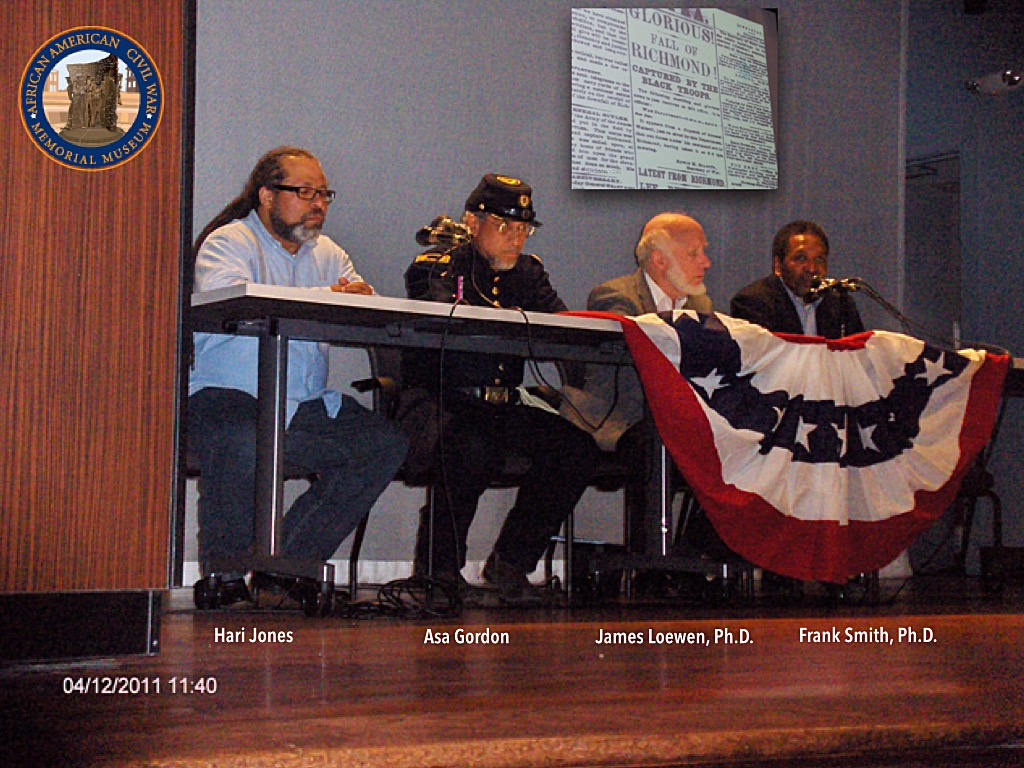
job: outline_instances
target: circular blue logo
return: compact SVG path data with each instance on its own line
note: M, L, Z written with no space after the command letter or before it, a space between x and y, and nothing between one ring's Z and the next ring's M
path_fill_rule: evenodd
M34 144L55 162L73 169L91 171L105 170L125 163L144 149L157 130L163 113L163 88L159 72L151 57L137 42L115 30L101 27L82 27L61 32L39 47L25 68L20 87L20 111L23 124Z

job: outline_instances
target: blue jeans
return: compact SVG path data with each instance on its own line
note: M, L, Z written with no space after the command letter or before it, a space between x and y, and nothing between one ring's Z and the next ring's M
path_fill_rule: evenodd
M292 558L328 560L369 511L402 464L407 450L407 439L395 425L364 408L346 395L336 418L330 418L322 400L302 402L285 433L285 461L319 475L317 480L295 501L284 517L280 554ZM234 389L206 388L191 396L188 403L188 446L198 457L201 472L198 509L200 562L204 574L209 558L248 554L254 545L257 399Z

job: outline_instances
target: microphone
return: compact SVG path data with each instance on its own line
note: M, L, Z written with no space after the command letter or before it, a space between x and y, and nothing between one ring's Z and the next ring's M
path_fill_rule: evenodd
M857 277L852 277L838 280L831 278L815 278L812 282L812 286L803 299L807 303L813 302L826 293L830 291L845 293L859 290L863 281Z
M451 247L468 243L471 239L471 234L467 226L453 220L444 214L437 217L428 225L417 231L415 238L418 245L426 247L436 245Z
M810 303L820 298L823 294L832 289L837 284L837 280L830 278L816 278L812 279L811 287L804 296L804 302Z

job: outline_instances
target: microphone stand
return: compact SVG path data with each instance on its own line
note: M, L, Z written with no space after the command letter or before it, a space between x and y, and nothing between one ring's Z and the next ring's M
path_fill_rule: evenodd
M929 330L922 324L912 320L886 299L872 286L860 277L854 277L839 281L830 289L846 292L861 291L869 298L877 304L888 314L899 322L904 335L915 335L913 331L924 340L931 339L935 345L954 351L960 348L975 348L997 354L1010 355L1006 348L980 342L970 342L966 344L937 334Z
M845 293L860 291L877 304L899 323L902 330L906 335L912 335L911 330L914 323L894 305L886 299L871 285L859 277L852 277L837 283L835 288Z
M999 346L976 342L965 345L954 340L939 336L929 331L921 324L913 321L887 300L871 285L859 277L854 277L836 283L831 289L847 292L860 290L900 323L905 334L909 336L912 328L917 328L921 337L934 339L936 346L956 353L958 348L975 348L990 353L1010 356L1008 350ZM975 460L975 466L968 471L965 481L984 484L992 482L992 478L986 467L997 440L1008 399L1003 398L988 442Z

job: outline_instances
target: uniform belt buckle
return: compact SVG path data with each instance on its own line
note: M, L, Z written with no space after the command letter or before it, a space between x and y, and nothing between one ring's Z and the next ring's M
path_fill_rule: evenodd
M495 387L489 386L483 388L484 401L491 404L504 405L510 403L509 388L505 387Z

